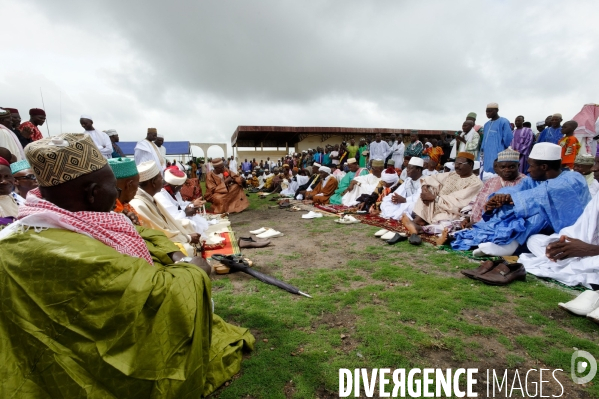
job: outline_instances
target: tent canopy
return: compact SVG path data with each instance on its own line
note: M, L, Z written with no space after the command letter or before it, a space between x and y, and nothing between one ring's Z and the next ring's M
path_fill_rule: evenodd
M186 155L191 154L190 149L190 141L170 141L168 142L164 142L163 145L166 149L166 155ZM122 150L125 155L134 155L134 149L137 143L138 142L119 142L118 144Z

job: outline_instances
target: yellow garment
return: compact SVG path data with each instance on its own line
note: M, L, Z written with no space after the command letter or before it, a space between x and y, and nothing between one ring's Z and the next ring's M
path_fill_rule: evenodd
M10 195L2 195L0 198L0 217L12 217L16 218L18 213L18 206L14 198Z

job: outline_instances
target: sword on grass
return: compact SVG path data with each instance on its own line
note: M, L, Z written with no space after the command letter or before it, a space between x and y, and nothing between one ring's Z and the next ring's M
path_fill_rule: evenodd
M210 257L219 262L220 262L230 268L232 272L236 272L240 271L250 275L263 282L280 288L293 294L300 295L310 298L312 298L311 296L301 291L297 288L289 284L255 270L250 267L251 263L252 262L240 256L214 254Z

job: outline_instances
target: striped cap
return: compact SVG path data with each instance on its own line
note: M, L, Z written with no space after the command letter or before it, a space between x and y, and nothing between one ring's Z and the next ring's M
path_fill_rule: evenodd
M511 146L505 150L499 153L497 161L500 162L519 162L520 153L517 151L513 150Z

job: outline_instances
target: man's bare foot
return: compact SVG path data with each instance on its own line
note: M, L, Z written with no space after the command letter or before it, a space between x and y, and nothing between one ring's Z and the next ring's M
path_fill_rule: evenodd
M445 228L441 234L440 237L437 238L436 244L439 246L443 245L447 243L449 237L449 233L447 228Z
M409 218L407 214L404 213L401 219L402 223L411 234L419 234L418 230L414 222Z

